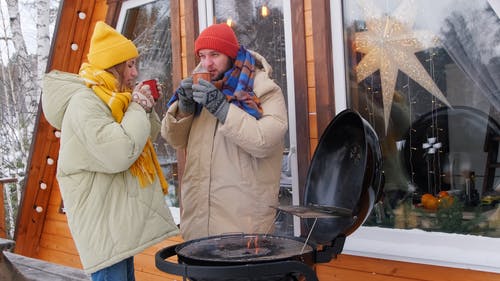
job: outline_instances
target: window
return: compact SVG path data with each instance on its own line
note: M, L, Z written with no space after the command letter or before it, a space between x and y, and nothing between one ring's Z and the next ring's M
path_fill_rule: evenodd
M173 88L172 83L172 55L170 25L170 1L152 1L143 0L141 1L127 1L122 4L122 9L118 20L117 29L121 31L124 35L135 43L139 50L140 55L139 60L139 74L138 81L150 79L158 79L163 88L163 95L157 103L156 111L161 117L167 109L162 105L166 104L170 97ZM165 141L160 135L153 143L165 176L169 183L169 193L166 199L168 204L172 207L178 207L178 185L176 151L170 146Z
M383 202L376 205L365 225L378 228L361 230L358 243L368 237L366 233L391 236L406 235L407 240L396 246L385 238L372 238L389 247L411 248L413 238L427 244L420 249L420 254L406 256L430 261L436 259L442 261L434 264L471 264L470 260L458 260L431 250L429 256L423 257L421 253L431 246L448 245L459 248L472 247L471 252L480 252L488 258L479 260L472 268L483 269L490 267L498 269L492 261L497 259L487 249L497 247L500 234L500 173L498 166L498 152L500 97L498 75L500 71L500 24L497 8L488 1L384 1L331 1L332 7L341 2L343 22L343 37L339 35L345 51L345 82L347 90L347 106L356 110L374 127L380 139L384 157L385 197ZM426 232L392 232L384 229L418 229ZM467 245L446 244L451 241L457 242L456 237L467 240ZM444 233L460 234L464 236L445 235ZM345 244L349 250L357 247Z

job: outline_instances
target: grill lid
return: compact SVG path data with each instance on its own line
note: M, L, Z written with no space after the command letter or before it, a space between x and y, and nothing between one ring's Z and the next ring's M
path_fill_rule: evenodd
M310 238L314 241L322 244L330 242L340 235L348 235L357 229L367 218L375 202L380 196L383 185L382 158L378 137L370 124L355 111L348 109L337 114L325 130L320 139L310 164L305 189L303 206L278 207L280 210L291 213L305 219L306 230L311 232Z
M352 210L352 216L339 216L332 218L319 218L312 232L311 237L315 242L324 243L334 240L339 234L348 235L357 229L366 219L372 208L375 201L380 195L382 187L382 157L378 138L371 125L356 112L348 109L339 113L330 123L322 135L313 156L308 172L305 190L305 206L333 206ZM312 227L315 219L306 219L305 223L308 228Z

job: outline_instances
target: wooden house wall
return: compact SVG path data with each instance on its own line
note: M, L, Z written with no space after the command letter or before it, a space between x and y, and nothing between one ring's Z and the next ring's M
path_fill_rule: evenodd
M316 0L290 0L292 8L293 58L297 131L310 133L297 135L299 145L297 152L299 163L309 163L312 154L318 142L318 137L334 115L333 69L330 33L330 19L328 1ZM81 268L81 264L67 224L66 216L60 212L61 200L59 188L55 179L55 165L47 165L47 159L57 160L57 153L59 146L56 130L49 125L40 111L36 133L30 159L30 167L25 186L25 192L18 220L16 234L16 252L23 255L77 268ZM389 281L422 280L436 281L441 280L500 280L500 274L452 268L353 256L342 254L329 263L316 265L316 271L320 280L356 281L361 280ZM87 52L91 33L96 20L104 20L112 25L116 23L122 0L65 0L60 14L57 35L54 39L48 70L57 69L76 73ZM197 0L171 0L173 68L174 86L193 69L197 62L192 52L195 38L198 33ZM182 278L161 272L155 267L154 258L155 253L162 248L182 242L181 238L177 236L151 247L135 257L136 277L138 281L154 280L182 280ZM303 187L308 165L299 165L299 185ZM78 17L78 12L85 12L87 17L83 20ZM183 164L183 152L179 151L178 160ZM75 51L70 50L74 42L80 47ZM41 212L36 211L36 206L43 207ZM46 185L47 189L40 189L41 183Z

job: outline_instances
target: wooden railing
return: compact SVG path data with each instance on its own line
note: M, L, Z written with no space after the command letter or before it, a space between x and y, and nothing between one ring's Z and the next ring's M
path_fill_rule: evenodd
M16 183L18 179L12 178L0 178L0 238L7 238L6 224L5 213L4 188L4 184L12 183Z

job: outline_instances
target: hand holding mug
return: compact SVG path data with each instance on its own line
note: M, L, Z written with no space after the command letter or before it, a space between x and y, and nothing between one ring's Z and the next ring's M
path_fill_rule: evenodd
M152 92L149 85L146 85L141 82L135 87L132 93L132 101L137 103L142 106L147 113L151 112L153 107L155 104L155 100L153 97Z
M148 85L151 92L151 94L155 101L157 101L161 95L161 87L160 83L158 83L157 79L152 79L143 81L142 82L143 85Z
M183 112L188 114L192 114L195 110L195 102L193 98L193 89L192 91L193 80L191 77L187 77L181 81L180 86L176 91L177 96L178 94L179 102L179 109Z
M229 103L227 100L226 96L209 81L202 79L200 79L198 84L194 84L192 87L193 91L193 98L197 103L202 105L211 113L221 122L224 123L229 109Z

